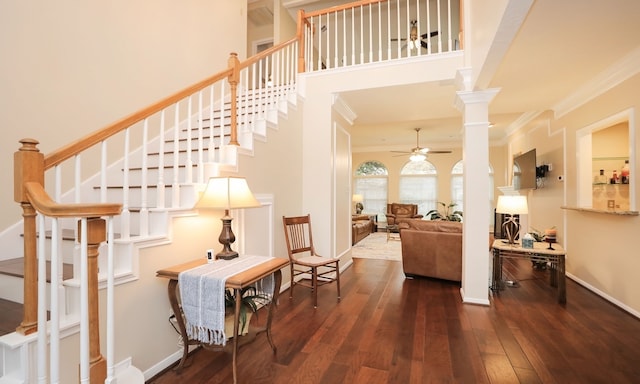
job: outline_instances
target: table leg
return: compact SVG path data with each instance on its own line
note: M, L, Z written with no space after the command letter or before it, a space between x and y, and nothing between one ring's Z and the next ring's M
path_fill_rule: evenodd
M233 355L232 362L233 376L233 380L234 384L237 383L237 363L238 341L239 323L242 295L242 289L234 289L235 297L235 309L234 320L233 343Z
M266 327L267 337L274 354L276 353L277 349L273 340L272 335L271 328L274 306L276 306L280 291L282 276L281 270L277 270L274 274L274 290L271 303L269 304Z
M558 297L558 303L566 303L566 287L565 264L565 255L560 255L558 258L557 268L556 269L557 273Z
M550 284L553 288L558 286L558 261L556 261L556 258L551 258L550 267L551 271L550 272Z
M168 293L169 301L177 323L183 343L183 354L179 364L175 369L178 373L183 367L185 363L188 356L188 350L189 346L188 337L186 331L186 326L183 318L181 309L178 302L177 295L177 289L178 281L171 279L168 284Z
M492 279L492 283L490 288L493 290L498 290L502 289L501 285L502 279L502 266L500 254L500 250L495 248L493 250L493 266Z

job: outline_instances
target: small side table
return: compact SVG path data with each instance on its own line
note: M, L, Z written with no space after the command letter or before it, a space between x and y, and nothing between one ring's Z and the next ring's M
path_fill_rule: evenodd
M265 327L256 331L255 334L266 332L268 340L275 354L276 348L271 335L271 327L273 308L278 298L282 279L281 269L290 263L287 259L275 258L227 278L225 287L233 289L236 299L233 340L233 382L237 383L237 368L238 334L239 328L238 323L240 312L241 300L240 296L242 288L249 286L267 276L274 274L274 292L268 308L268 313ZM201 344L197 341L188 339L186 328L179 303L177 291L178 287L178 275L182 272L207 263L205 258L195 260L163 269L156 272L156 276L169 279L168 288L168 297L178 325L183 341L183 355L179 364L176 369L178 371L182 369L187 359L189 345Z
M399 237L392 236L392 234L399 234L400 230L399 231L399 226L394 224L395 225L387 225L386 229L387 237L387 242L392 239L400 240L399 239Z
M519 244L507 244L497 238L492 244L493 254L493 275L490 289L497 291L503 289L502 276L502 266L504 258L522 258L532 260L543 260L551 263L550 285L557 288L557 295L558 303L562 304L566 303L565 252L563 248L557 243L553 243L553 249L548 249L548 244L544 243L534 242L534 248L524 248Z

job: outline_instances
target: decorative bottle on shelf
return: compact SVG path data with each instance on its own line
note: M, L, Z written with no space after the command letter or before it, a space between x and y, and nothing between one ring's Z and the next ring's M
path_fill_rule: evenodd
M594 179L594 184L606 184L607 180L606 181L606 177L604 174L604 169L600 169L599 171L599 175L597 175Z
M621 183L624 184L628 184L629 182L629 160L625 160L625 163L621 170Z
M615 184L618 183L618 177L617 170L613 170L613 173L611 178L610 181L611 184Z

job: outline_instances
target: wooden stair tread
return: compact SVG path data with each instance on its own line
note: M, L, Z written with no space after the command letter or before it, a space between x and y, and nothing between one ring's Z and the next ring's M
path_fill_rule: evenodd
M0 336L2 336L14 332L17 327L19 326L22 321L23 315L23 304L3 299L0 299Z
M24 263L23 258L14 258L0 261L0 274L12 276L22 278L24 277ZM63 279L65 280L73 278L73 265L71 264L63 263ZM50 262L48 261L46 262L47 274L47 282L50 282Z

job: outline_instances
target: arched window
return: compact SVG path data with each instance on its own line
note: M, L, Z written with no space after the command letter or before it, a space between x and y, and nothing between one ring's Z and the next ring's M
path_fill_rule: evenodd
M401 203L418 204L418 213L424 215L429 211L436 208L437 190L437 170L433 164L426 160L424 161L413 161L406 164L402 169L400 175L399 195Z
M383 163L376 161L368 161L361 164L355 171L354 184L354 194L358 194L363 196L363 212L370 214L377 214L382 218L386 211L388 184L388 171Z
M458 161L451 170L451 202L456 203L455 209L464 212L463 199L463 161ZM494 196L494 174L491 165L489 165L489 201L490 211L489 215L490 219L490 225L493 225L494 216L492 206L493 208Z

